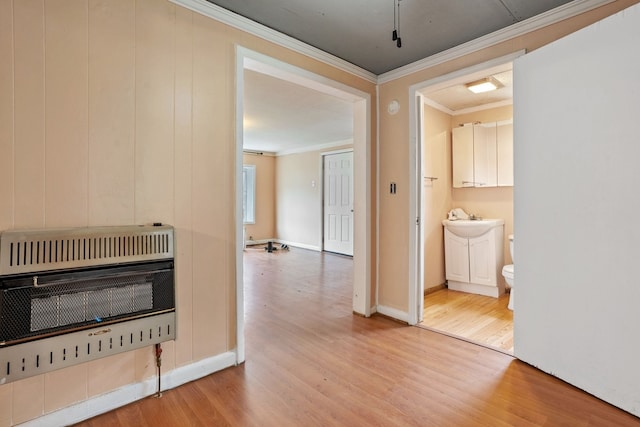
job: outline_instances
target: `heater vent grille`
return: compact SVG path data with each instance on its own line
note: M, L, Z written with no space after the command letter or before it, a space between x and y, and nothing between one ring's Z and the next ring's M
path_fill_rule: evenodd
M43 339L5 348L0 351L0 385L25 378L120 353L175 339L175 311L154 316L106 326L96 326L94 329L70 333L60 336Z
M140 285L125 286L89 291L35 298L31 299L31 311L30 332L32 332L94 320L99 321L104 318L146 310L153 309L153 302L152 283L145 283Z
M70 272L52 272L39 276L20 276L2 280L0 292L0 346L11 345L21 342L64 333L70 329L87 329L101 323L109 323L175 309L173 263L169 261L160 261L155 263L129 264L104 268Z
M0 385L73 365L175 339L175 299L174 232L172 227L160 224L151 226L90 227L61 229L15 230L0 233Z
M61 229L6 231L0 234L0 275L6 275L76 268L82 267L173 258L173 228L169 226L123 226L119 227L101 227Z

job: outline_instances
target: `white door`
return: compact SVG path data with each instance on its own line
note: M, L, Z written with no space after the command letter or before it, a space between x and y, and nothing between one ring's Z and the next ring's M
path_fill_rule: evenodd
M323 156L324 182L324 250L352 256L353 252L353 152L345 152Z

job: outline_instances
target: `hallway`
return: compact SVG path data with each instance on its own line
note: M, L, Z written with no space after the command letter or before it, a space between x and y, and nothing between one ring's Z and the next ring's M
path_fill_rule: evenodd
M170 425L219 426L475 426L598 425L640 426L640 420L505 354L416 327L410 327L379 315L367 319L351 313L352 258L293 248L270 253L260 250L245 250L246 363L165 392L162 398L148 398L80 424L84 426L131 425L156 427Z

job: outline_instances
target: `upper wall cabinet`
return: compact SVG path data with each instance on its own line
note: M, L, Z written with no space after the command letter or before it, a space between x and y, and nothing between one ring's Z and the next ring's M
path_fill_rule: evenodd
M458 127L453 129L452 145L453 171L453 188L468 187L474 187L474 174L473 151L474 130L473 126Z
M452 153L453 157L453 184L454 188L473 187L513 186L513 133L512 120L501 122L479 123L462 126L453 129Z
M497 122L497 186L513 186L514 182L513 161L513 124L512 120Z

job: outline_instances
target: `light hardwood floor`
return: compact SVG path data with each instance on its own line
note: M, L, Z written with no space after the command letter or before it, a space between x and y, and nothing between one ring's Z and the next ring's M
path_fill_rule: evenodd
M166 392L161 398L148 398L79 424L85 426L447 426L640 426L640 420L505 354L417 327L410 327L381 316L366 318L351 314L352 262L349 258L292 248L290 252L247 251L245 256L246 362Z
M444 289L425 295L423 322L417 325L439 331L513 354L513 312L507 308L509 297L508 293L496 298Z

